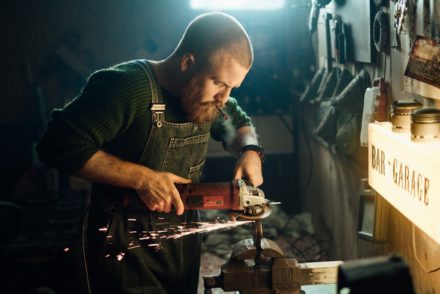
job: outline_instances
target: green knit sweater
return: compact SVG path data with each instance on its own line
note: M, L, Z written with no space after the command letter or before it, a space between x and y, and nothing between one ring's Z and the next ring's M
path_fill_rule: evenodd
M104 150L125 160L137 163L145 146L151 127L151 115L150 111L151 93L149 84L144 71L137 65L132 62L127 62L93 73L79 95L62 109L54 109L46 130L36 148L41 161L46 164L68 174L72 174L82 167L89 158L98 150ZM230 119L225 123L221 116L211 125L211 135L216 141L224 140L228 130L232 125L235 129L251 125L251 120L239 107L236 100L231 97L226 105L225 109ZM164 101L167 105L165 120L172 122L185 122L185 117L177 99L169 95L164 95Z

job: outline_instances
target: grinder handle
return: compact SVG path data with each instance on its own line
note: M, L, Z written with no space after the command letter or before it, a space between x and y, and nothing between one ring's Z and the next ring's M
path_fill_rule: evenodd
M239 186L237 181L230 182L196 183L184 184L175 184L180 194L183 204L184 202L185 209L190 210L204 210L208 209L227 210L239 210L240 204L240 199Z

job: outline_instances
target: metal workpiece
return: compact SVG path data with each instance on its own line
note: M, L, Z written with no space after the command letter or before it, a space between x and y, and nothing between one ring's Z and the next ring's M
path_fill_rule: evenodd
M255 259L258 253L258 249L253 239L247 239L237 242L233 248L231 255L231 259L235 259L241 261ZM283 257L284 255L282 249L273 241L269 239L263 238L260 241L260 246L261 252L264 256L269 258L276 257Z
M254 259L256 265L258 265L262 264L262 260L263 256L261 240L263 239L263 231L262 224L261 220L255 220L253 224L252 230L253 236L253 243L254 241L256 251Z

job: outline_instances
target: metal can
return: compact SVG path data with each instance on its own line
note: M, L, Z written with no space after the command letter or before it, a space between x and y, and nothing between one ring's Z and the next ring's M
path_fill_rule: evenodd
M440 109L436 108L422 108L414 111L411 115L411 139L414 141L435 141L440 140Z
M392 103L391 121L392 123L392 131L400 133L410 133L411 123L411 114L413 111L422 107L421 103L414 100L397 100Z

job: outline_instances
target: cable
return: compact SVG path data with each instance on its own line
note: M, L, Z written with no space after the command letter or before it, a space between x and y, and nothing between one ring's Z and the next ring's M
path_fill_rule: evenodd
M306 178L304 186L300 189L300 193L301 195L305 192L309 185L310 184L313 172L314 166L313 154L311 148L310 142L308 136L309 135L306 130L305 117L305 111L302 111L301 115L303 116L301 117L302 123L302 128L304 136L304 139L308 156L309 157L310 167L309 172Z
M87 262L86 251L86 245L87 227L89 217L90 207L90 206L86 209L82 225L81 244L81 248L84 265L86 283L88 294L92 294L90 280Z
M285 119L281 114L277 114L277 116L287 130L288 130L292 137L294 136L294 133L293 128L290 127L288 123Z

